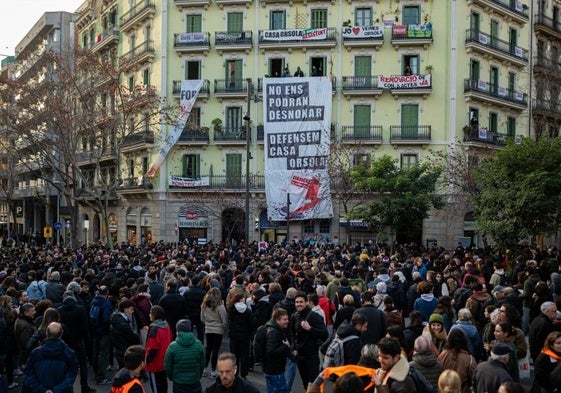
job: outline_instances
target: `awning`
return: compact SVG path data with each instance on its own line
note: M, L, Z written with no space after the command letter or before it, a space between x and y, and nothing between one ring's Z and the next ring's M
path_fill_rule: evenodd
M348 220L350 221L344 220L340 220L339 225L340 223L340 227L347 227L348 224L351 228L367 229L368 228L368 224L361 220Z

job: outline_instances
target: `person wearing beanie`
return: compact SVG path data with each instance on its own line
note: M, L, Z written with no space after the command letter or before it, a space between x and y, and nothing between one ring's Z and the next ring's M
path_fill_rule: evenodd
M434 313L430 315L428 324L423 330L422 335L428 340L431 345L431 350L434 355L438 357L440 353L443 349L446 339L447 334L446 330L444 326L444 320L441 314Z
M180 319L176 325L177 337L169 346L166 352L164 360L164 366L167 377L172 381L173 385L172 389L174 393L201 392L202 388L200 381L202 377L206 362L205 351L202 343L193 335L191 321L187 319Z

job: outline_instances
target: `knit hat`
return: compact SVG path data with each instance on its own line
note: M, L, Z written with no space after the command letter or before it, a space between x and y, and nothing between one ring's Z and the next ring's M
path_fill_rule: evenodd
M191 332L192 330L192 325L190 320L188 319L182 319L177 322L176 327L177 332Z
M443 325L444 324L443 317L441 314L435 313L433 315L432 313L429 319L429 324L434 322L435 323L439 323Z

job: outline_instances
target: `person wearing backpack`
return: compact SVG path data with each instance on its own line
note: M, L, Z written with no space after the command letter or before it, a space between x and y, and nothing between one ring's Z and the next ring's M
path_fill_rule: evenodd
M290 342L288 338L288 329L289 319L288 312L282 308L276 308L272 313L271 319L264 325L264 335L262 343L256 339L254 342L254 353L260 353L260 360L262 363L262 368L266 383L267 389L267 393L288 393L285 375L286 359L291 355Z
M111 379L107 377L106 372L110 358L110 318L113 310L111 304L107 298L109 293L108 286L102 285L99 289L97 294L94 298L90 307L89 316L90 329L92 337L92 363L95 375L96 384L107 384L111 383Z
M344 321L339 327L334 338L329 345L326 352L323 364L323 368L325 368L359 363L362 345L361 336L367 331L368 323L368 319L364 314L356 313L352 317L350 322Z

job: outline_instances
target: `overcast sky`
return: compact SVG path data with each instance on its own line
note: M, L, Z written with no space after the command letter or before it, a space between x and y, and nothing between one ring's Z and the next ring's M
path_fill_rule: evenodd
M4 58L4 55L14 55L15 47L38 20L44 12L51 11L63 11L74 12L85 0L0 0L0 4L2 11L0 14L0 52L2 55L0 59Z

